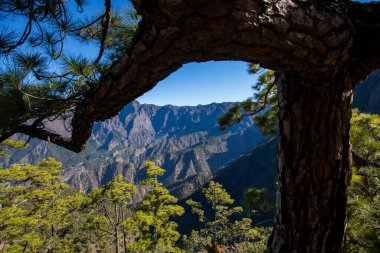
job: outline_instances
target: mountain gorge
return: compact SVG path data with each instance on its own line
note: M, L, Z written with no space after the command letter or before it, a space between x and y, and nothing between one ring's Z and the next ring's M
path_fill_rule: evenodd
M157 106L133 102L126 107L116 116L104 122L98 123L94 126L92 136L85 151L79 154L74 153L47 142L32 139L26 149L12 151L11 156L3 161L5 166L18 161L32 163L49 156L53 157L62 162L65 179L69 184L83 192L87 192L106 183L120 172L135 183L144 178L144 164L145 160L151 160L167 170L162 179L166 186L174 186L194 177L200 180L200 185L221 167L232 160L247 152L265 139L258 131L250 118L246 118L242 123L226 131L219 130L216 119L227 110L231 103L227 103L193 106ZM65 131L63 128L58 131Z

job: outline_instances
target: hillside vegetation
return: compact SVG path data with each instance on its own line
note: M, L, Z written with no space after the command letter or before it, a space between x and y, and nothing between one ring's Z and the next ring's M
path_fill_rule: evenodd
M201 225L186 235L179 234L180 229L173 218L184 215L185 210L158 179L166 171L151 162L145 162L145 179L139 183L146 191L140 203L131 201L136 189L125 177L119 174L103 186L87 194L80 193L62 182L61 164L51 157L35 164L16 164L0 170L0 198L1 202L0 217L0 245L7 252L81 252L85 251L116 252L236 252L264 252L270 231L268 227L254 225L253 220L262 212L266 212L273 207L260 189L247 189L241 202L245 208L238 206L220 183L211 180L202 191L204 200L201 202L190 199L186 201L187 209L197 216ZM380 186L379 162L380 154L380 117L376 115L364 114L355 109L353 115L351 137L353 141L353 149L368 163L354 166L349 202L349 216L346 252L374 252L380 245L379 223L378 216L380 197L378 190ZM7 148L22 146L18 141L9 141L3 145ZM263 146L273 146L273 140ZM224 179L222 173L214 179ZM252 153L260 154L260 148ZM7 155L3 149L2 156Z

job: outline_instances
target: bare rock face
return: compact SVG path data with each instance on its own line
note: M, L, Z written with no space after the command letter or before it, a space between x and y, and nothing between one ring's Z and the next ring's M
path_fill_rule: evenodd
M66 181L81 191L86 192L106 183L119 173L126 175L133 184L144 178L144 164L145 160L151 160L168 170L161 179L168 186L179 184L197 176L200 183L213 174L226 163L248 151L265 139L254 126L252 120L248 118L238 125L226 131L220 131L217 124L217 118L228 109L231 103L227 103L193 106L160 106L144 104L133 102L127 106L116 116L103 122L95 124L86 150L78 154L64 149L50 143L33 139L27 149L14 151L4 165L19 161L33 163L46 157L51 156L62 162ZM187 190L183 189L180 195L186 195ZM192 192L191 187L188 192Z

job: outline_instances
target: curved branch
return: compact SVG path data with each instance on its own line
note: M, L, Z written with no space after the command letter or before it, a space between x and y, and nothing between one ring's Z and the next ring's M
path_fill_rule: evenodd
M96 65L99 63L104 53L106 45L107 34L111 24L111 0L105 0L105 20L103 24L102 23L103 28L102 33L100 44L99 54L93 64Z
M268 103L268 97L270 93L271 92L273 87L276 85L276 81L275 81L267 87L267 90L264 95L264 100L260 102L261 104L254 108L255 109L250 112L242 115L245 117L248 116L252 116L256 115L267 107Z
M92 26L103 18L104 18L105 15L103 14L101 15L100 16L89 23L86 24L80 27L73 29L69 30L69 32L77 32L81 30L86 29Z
M77 149L77 144L73 142L70 138L64 137L58 134L53 133L38 127L29 125L22 125L16 127L10 132L8 132L4 134L0 137L0 142L1 142L12 136L13 134L17 133L21 133L27 135L31 137L36 138L57 144L58 145L66 148L73 151L79 152L78 147Z

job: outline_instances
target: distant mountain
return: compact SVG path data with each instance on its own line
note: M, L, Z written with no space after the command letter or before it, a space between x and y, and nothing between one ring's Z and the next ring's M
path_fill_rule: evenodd
M224 187L234 198L239 204L242 200L242 194L244 190L250 187L263 188L270 188L271 192L268 193L273 195L274 191L275 179L277 175L276 155L277 153L277 138L272 138L258 145L246 153L231 161L221 168L212 176L206 176L201 174L191 177L177 185L173 185L170 189L172 193L182 199L186 199L191 195L184 195L190 193L189 188L193 189L192 197L198 198L197 195L200 189L211 180L221 183Z
M181 192L181 187L187 187L188 182L171 189L172 193L184 197L179 203L186 208L185 215L176 219L185 233L197 226L198 220L196 216L191 214L189 207L185 203L185 201L190 198L203 204L207 208L206 202L201 190L211 180L222 184L223 186L235 201L235 205L242 205L244 190L251 187L260 188L266 188L268 192L268 196L271 201L274 201L276 189L277 167L276 160L278 138L273 138L257 146L245 154L232 161L216 172L214 176L208 178L199 185L194 185L198 188L195 189L193 194L184 196ZM271 214L264 217L257 217L254 221L255 223L260 222L264 219L272 218ZM270 221L265 225L271 225ZM190 192L187 190L183 192Z
M359 108L360 111L368 113L376 114L380 114L380 70L376 70L361 84L357 85L353 103L353 107Z
M193 106L157 106L133 102L127 106L115 117L95 125L86 150L79 154L74 153L47 142L32 139L28 148L12 152L10 157L3 161L6 165L16 162L28 162L32 163L39 161L45 157L52 156L63 163L64 175L67 182L78 189L85 192L108 182L118 173L124 174L134 183L144 178L144 161L151 160L167 170L162 179L166 186L175 185L187 180L201 175L209 177L225 164L250 150L265 139L258 131L250 118L246 118L242 123L226 131L220 131L217 124L217 118L227 110L231 103L227 103ZM66 130L62 129L57 130L62 133ZM53 122L51 127L56 129Z

